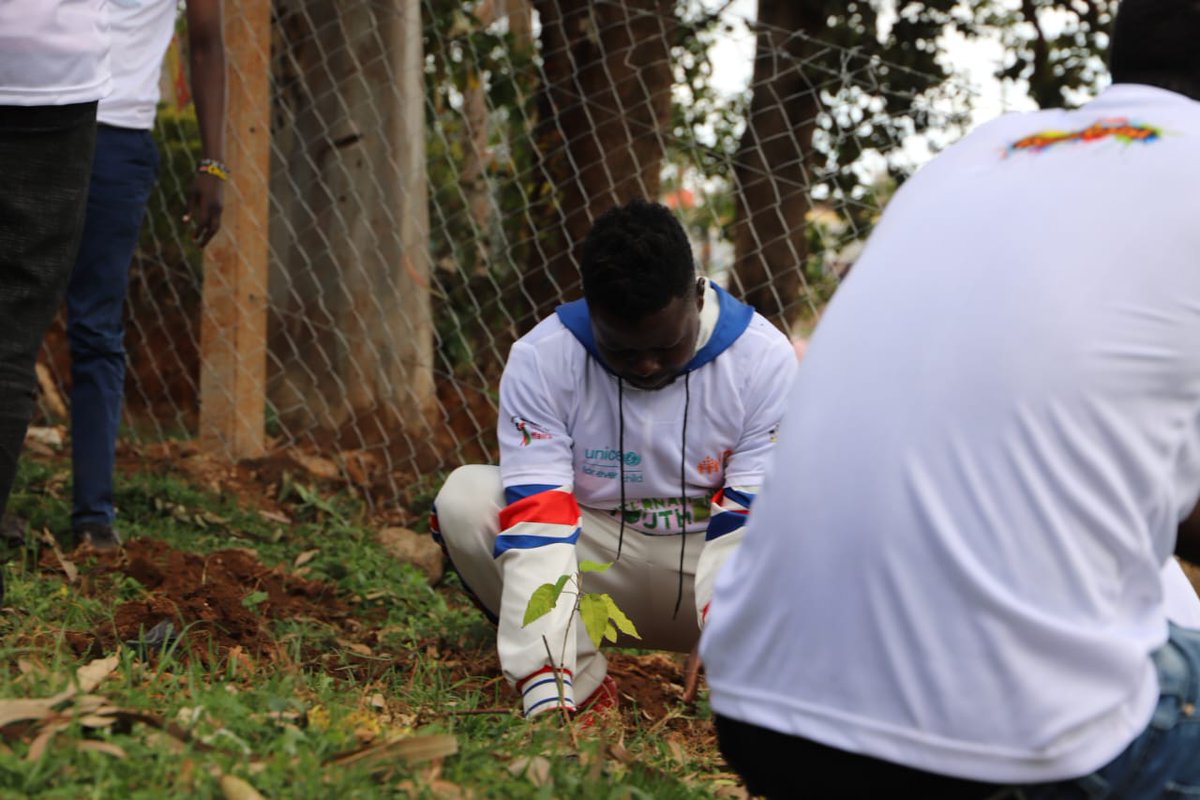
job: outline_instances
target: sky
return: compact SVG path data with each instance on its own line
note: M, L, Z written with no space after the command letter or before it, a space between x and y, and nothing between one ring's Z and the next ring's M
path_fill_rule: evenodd
M965 41L960 35L943 36L944 55L954 63L958 82L969 89L977 97L971 123L977 124L992 118L1005 111L1034 109L1036 105L1019 89L1006 88L994 76L1004 58L1003 48L997 40ZM715 69L713 79L714 85L731 93L741 92L749 85L754 52L754 37L744 22L756 17L757 0L732 0L725 12L726 18L735 23L736 33L717 41L710 53ZM727 0L700 0L703 7L711 9L720 8Z

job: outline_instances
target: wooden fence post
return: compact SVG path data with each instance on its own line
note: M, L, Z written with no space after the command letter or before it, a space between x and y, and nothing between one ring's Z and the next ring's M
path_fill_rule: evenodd
M226 194L222 230L206 249L204 259L200 392L200 441L203 451L232 460L256 457L264 452L268 246L270 115L269 76L270 42L270 0L244 0L225 6L224 25L228 83L226 154L232 175Z

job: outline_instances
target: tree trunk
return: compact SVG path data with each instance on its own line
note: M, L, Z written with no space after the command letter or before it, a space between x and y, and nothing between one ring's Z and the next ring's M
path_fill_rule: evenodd
M385 441L425 442L434 396L432 372L433 340L429 290L427 186L425 172L424 89L419 0L276 0L277 29L274 112L275 160L272 172L272 372L269 393L286 434L333 438L342 447L358 447ZM412 443L410 453L423 449Z
M791 33L824 28L823 3L803 3L792 0L759 0L757 43L752 82L753 94L745 131L740 142L735 162L736 213L733 234L735 253L733 287L744 299L787 333L801 308L800 293L806 256L806 216L809 206L805 161L810 151L818 103L817 91L802 72L807 42Z
M624 2L584 3L567 0L533 0L541 22L542 85L539 97L535 142L538 158L538 184L532 196L536 241L521 289L531 306L531 316L521 321L524 329L550 313L558 303L579 296L579 249L594 219L610 207L637 197L658 199L665 129L669 122L672 80L669 45L675 23L672 0L628 0Z
M462 100L463 125L461 142L462 160L459 181L466 203L476 245L474 263L470 265L472 274L486 274L491 214L491 194L486 174L489 155L488 144L488 114L486 90L483 77L477 67L469 65ZM484 0L475 8L474 15L480 28L485 28L495 20L495 11L492 0Z
M530 5L530 0L501 0L503 10L502 14L508 19L508 29L517 47L527 50L531 50L533 45L532 30L532 9Z

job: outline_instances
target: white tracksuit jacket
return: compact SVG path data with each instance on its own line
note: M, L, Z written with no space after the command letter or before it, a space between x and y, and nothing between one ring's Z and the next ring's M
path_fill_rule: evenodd
M716 570L741 537L740 531L757 487L761 485L797 362L789 339L749 307L711 283L706 291L698 350L682 375L665 388L645 392L620 383L596 355L586 304L582 300L566 304L513 345L501 383L498 432L505 499L494 554L502 569L504 584L498 635L499 656L507 678L526 695L526 713L539 702L552 702L545 692L528 692L528 679L550 671L543 635L557 653L565 635L572 605L566 602L527 627L521 627L529 597L538 586L577 571L576 542L581 534L581 506L618 518L624 502L626 526L595 526L586 535L661 536L706 532L695 576L696 611L703 623ZM689 548L701 544L686 536Z

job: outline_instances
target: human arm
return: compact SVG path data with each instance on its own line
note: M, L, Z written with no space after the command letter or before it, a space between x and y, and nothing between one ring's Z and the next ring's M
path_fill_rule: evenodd
M225 164L224 132L226 105L226 70L222 23L221 0L189 0L186 4L191 85L196 111L201 143L201 158ZM223 206L224 179L215 174L199 171L195 175L185 218L193 227L193 239L198 246L204 247L220 229Z
M523 618L536 587L577 571L575 544L580 533L580 511L572 493L574 484L572 439L560 408L563 398L554 394L547 382L536 348L520 341L513 346L501 383L498 428L502 479L507 504L500 514L500 530L494 551L503 579L496 646L504 675L521 694L525 713L530 716L561 707L574 708L572 681L575 664L575 631L569 629L573 613L572 597L564 595L554 609L525 627ZM557 676L563 679L563 696L558 696Z

